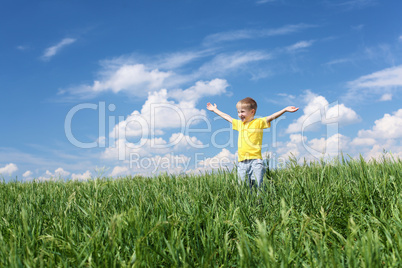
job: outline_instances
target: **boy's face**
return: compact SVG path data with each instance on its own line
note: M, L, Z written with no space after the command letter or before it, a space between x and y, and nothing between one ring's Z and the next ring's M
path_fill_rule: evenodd
M253 118L254 120L255 111L254 109L250 109L245 107L240 107L242 106L238 107L237 106L238 116L243 123L245 123L251 121Z

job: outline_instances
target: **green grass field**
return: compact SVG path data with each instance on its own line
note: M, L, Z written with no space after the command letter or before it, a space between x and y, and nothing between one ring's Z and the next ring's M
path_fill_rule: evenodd
M291 161L287 168L270 172L265 180L265 188L257 194L250 192L247 186L238 185L235 172L223 171L212 174L185 176L161 175L155 178L130 177L118 179L99 178L84 182L0 182L0 267L127 267L302 267L382 267L402 267L402 160L385 159L381 161L368 163L363 160L342 160L330 163L319 162L307 165L301 165Z

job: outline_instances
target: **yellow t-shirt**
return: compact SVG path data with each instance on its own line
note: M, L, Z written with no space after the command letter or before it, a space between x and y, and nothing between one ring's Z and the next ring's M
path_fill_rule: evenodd
M271 122L267 123L266 118L258 118L246 123L244 123L237 119L233 119L232 124L232 129L239 131L238 142L238 161L240 162L244 160L251 159L262 159L261 151L263 134L263 129L270 127L270 123Z

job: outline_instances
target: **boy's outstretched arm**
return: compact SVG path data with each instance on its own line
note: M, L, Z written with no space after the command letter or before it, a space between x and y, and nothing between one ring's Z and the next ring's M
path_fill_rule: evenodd
M210 111L215 112L215 113L231 123L232 123L233 119L232 117L227 114L222 112L219 110L218 109L216 104L207 103L207 109Z
M286 112L293 112L291 113L298 111L296 110L300 109L293 106L289 106L285 108L280 111L277 112L267 117L266 121L268 122L268 123L284 114Z

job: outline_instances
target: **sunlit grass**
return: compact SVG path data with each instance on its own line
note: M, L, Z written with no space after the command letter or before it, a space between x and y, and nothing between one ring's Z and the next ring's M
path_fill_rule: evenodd
M346 160L300 164L293 161L284 169L271 171L265 181L265 188L257 194L250 192L248 187L238 184L235 172L222 171L211 174L185 176L161 175L155 178L131 177L116 179L101 178L85 182L18 182L0 183L0 267L19 266L30 267L47 266L97 266L111 267L115 266L246 267L306 266L311 267L338 266L357 267L402 266L402 185L402 161L384 157L383 161Z

